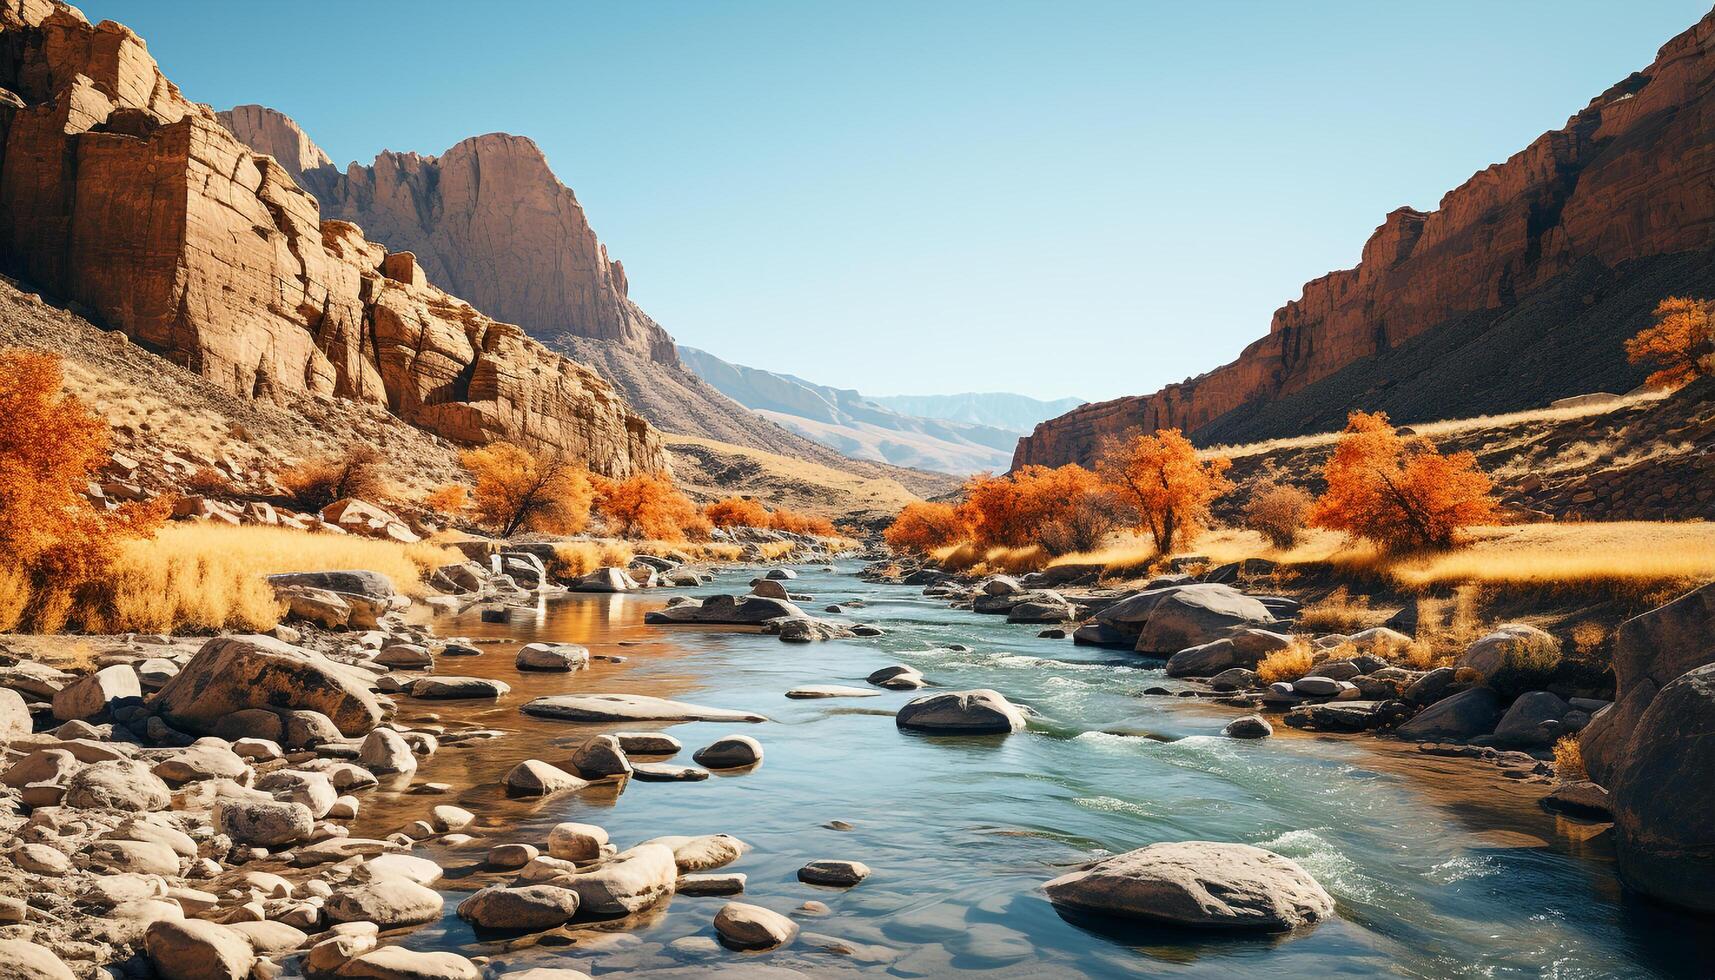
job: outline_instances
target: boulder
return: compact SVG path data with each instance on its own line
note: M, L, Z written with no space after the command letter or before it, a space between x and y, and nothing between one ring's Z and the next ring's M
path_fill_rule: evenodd
M638 587L624 569L612 566L606 566L588 573L574 580L569 587L573 592L614 593L633 591Z
M23 939L8 938L0 940L0 980L74 980L75 975L55 953L45 947Z
M978 584L978 589L982 594L992 596L1004 596L1024 591L1024 587L1017 578L1007 575L993 575Z
M557 927L571 920L577 913L579 901L578 892L546 883L515 886L490 886L482 889L461 903L457 909L458 916L483 929L502 931L539 931Z
M197 919L159 920L150 925L145 934L145 948L156 971L164 980L248 980L257 956L252 944L242 935L222 925Z
M763 761L764 749L756 739L743 735L725 736L696 751L692 756L695 762L709 769L716 770L745 768L758 765Z
M565 672L587 667L591 656L587 648L576 644L564 643L538 643L526 644L518 651L515 661L516 668L523 671Z
M1535 645L1551 646L1558 649L1559 641L1551 634L1536 627L1520 623L1501 624L1490 633L1470 643L1454 666L1461 668L1470 668L1486 683L1496 678L1504 669L1510 658Z
M54 717L61 721L106 719L111 709L121 705L141 703L142 690L140 680L134 668L128 665L119 664L106 667L71 682L54 694L52 702Z
M1236 719L1226 725L1223 730L1223 734L1229 737L1243 739L1252 739L1268 737L1273 734L1272 725L1260 715L1252 714Z
M288 769L270 771L255 781L255 788L266 792L278 800L302 804L309 809L313 818L322 819L330 813L339 799L339 793L329 775L322 772Z
M250 709L279 710L283 708L314 710L329 718L343 736L354 737L368 733L385 717L381 703L369 689L369 680L363 672L313 652L261 635L220 636L208 640L173 679L162 688L151 704L162 718L177 728L212 734L219 724L236 713Z
M1551 692L1535 691L1520 695L1501 717L1494 730L1495 744L1516 748L1538 748L1553 745L1563 732L1562 720L1571 710L1567 702Z
M766 579L759 579L752 583L751 594L757 596L784 601L790 601L791 597L785 586L776 580Z
M599 826L574 822L564 822L555 826L550 832L548 838L548 848L550 856L562 860L585 863L597 860L602 854L609 841L606 831Z
M19 692L8 687L0 687L0 744L30 735L33 730L33 722L27 703Z
M668 734L659 732L617 732L613 735L619 740L622 749L629 755L661 755L670 756L682 750L683 746L679 740Z
M762 907L746 903L729 902L716 913L714 925L722 943L736 950L760 950L777 948L792 941L798 933L798 926L790 918Z
M902 706L895 719L898 728L937 733L968 734L1007 733L1022 731L1026 726L1025 714L998 692L988 689L938 693L919 697Z
M925 681L921 672L916 668L904 665L893 665L876 670L866 677L867 682L883 688L898 690L917 690L925 686Z
M699 601L693 599L645 614L645 623L664 625L683 624L735 625L761 625L771 619L809 619L808 614L790 601L757 595L735 596L722 594L707 597Z
M268 575L268 582L276 587L287 586L305 586L337 593L344 593L382 600L389 600L398 593L391 580L383 573L367 570L336 570L332 571L299 572Z
M1227 671L1239 665L1241 659L1232 640L1223 638L1181 650L1169 657L1163 667L1169 677L1208 677Z
M353 980L482 980L482 973L471 960L458 954L449 952L419 952L396 946L385 946L357 956L338 968L336 976Z
M629 776L633 768L617 738L610 734L601 734L587 739L573 752L570 762L584 779L599 779L612 776Z
M384 929L430 922L439 919L443 910L443 900L437 891L402 876L382 875L363 883L342 887L326 900L324 907L331 923L371 922Z
M580 910L592 916L609 917L633 914L673 895L678 874L672 850L659 844L641 844L619 854L595 869L556 879L554 883L578 892Z
M171 792L166 783L153 773L144 762L133 760L110 760L94 763L76 771L67 782L63 800L64 805L75 808L103 808L135 813L165 810L171 803Z
M1262 603L1225 584L1193 583L1145 590L1108 606L1096 613L1095 621L1110 628L1120 636L1133 638L1133 648L1140 652L1167 655L1223 637L1240 628L1271 625L1276 619ZM1164 614L1153 625L1158 610Z
M176 752L155 764L152 771L170 785L178 785L206 779L221 778L243 781L248 779L250 767L246 761L222 744L205 744L194 744Z
M1541 802L1545 808L1595 820L1613 821L1611 795L1606 789L1587 779L1561 781Z
M216 801L213 812L215 829L241 844L271 848L291 844L309 837L314 827L314 818L310 809L303 804L283 801L221 798Z
M784 695L789 699L865 698L880 696L880 692L871 689L837 685L805 685L788 690Z
M845 860L819 860L808 863L799 869L797 876L800 881L811 884L833 887L852 887L866 879L871 873L871 869L861 862Z
M411 684L409 691L411 697L424 700L495 700L510 692L510 686L503 682L487 678L437 675L420 678Z
M1284 931L1312 924L1333 914L1335 905L1326 891L1298 864L1273 852L1243 844L1194 841L1154 844L1095 862L1085 869L1056 878L1043 886L1055 906L1101 915L1207 929Z
M1658 691L1642 714L1613 765L1611 793L1617 863L1621 877L1630 888L1663 902L1704 913L1715 912L1715 825L1715 697L1715 663L1687 671Z
M532 759L520 763L508 772L505 781L508 794L518 796L545 796L564 791L580 789L589 785L585 780L545 762Z
M1461 741L1492 733L1501 716L1501 698L1492 690L1485 687L1477 687L1452 695L1434 703L1398 728L1396 734L1405 739Z
M652 696L620 694L551 695L535 699L522 706L520 710L529 715L578 722L679 721L729 721L758 723L768 721L764 716L752 713L706 707Z
M652 839L643 843L667 847L672 853L679 874L706 871L725 866L737 860L750 849L748 843L726 834L693 836L667 836Z

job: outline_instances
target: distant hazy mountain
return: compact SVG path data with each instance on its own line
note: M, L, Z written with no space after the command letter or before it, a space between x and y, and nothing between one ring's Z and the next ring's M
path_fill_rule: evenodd
M939 419L994 427L1024 434L1031 432L1039 422L1059 416L1086 403L1081 398L1068 398L1046 401L1012 393L997 392L925 395L871 396L870 401L903 414L932 419Z
M1013 406L1015 415L1032 419L1028 426L1006 427L915 416L890 409L856 391L820 385L789 375L733 364L704 351L681 345L677 352L687 367L723 394L760 415L853 458L883 462L962 475L985 470L1002 471L1008 468L1018 437L1040 420L1067 410L1048 403L1013 395L949 396L953 398L1014 399L1030 407L1027 412Z

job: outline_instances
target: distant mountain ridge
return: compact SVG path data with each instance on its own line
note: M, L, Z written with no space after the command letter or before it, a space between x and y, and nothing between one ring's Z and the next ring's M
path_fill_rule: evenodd
M1022 430L910 415L895 411L854 390L822 385L791 375L734 364L699 349L679 345L680 360L717 390L762 416L854 458L962 475L1006 468ZM1044 405L1023 396L1003 395L997 397Z
M1087 403L1084 399L1073 397L1050 400L1043 400L1008 392L969 392L953 394L867 396L869 400L901 414L981 425L1023 433L1030 432L1039 422L1061 415Z

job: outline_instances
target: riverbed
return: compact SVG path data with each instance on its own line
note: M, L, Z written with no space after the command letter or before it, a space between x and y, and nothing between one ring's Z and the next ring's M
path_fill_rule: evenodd
M493 956L499 969L569 965L598 977L737 964L740 978L774 966L820 975L1043 977L1195 976L1693 976L1708 966L1715 941L1695 920L1623 896L1601 827L1549 814L1536 803L1547 787L1507 778L1491 767L1365 736L1312 736L1279 726L1271 739L1237 742L1219 734L1237 710L1144 690L1183 688L1149 660L1035 636L1038 629L951 608L914 588L861 582L849 564L830 571L802 567L790 590L812 595L806 610L862 599L845 617L884 628L883 637L796 645L746 631L642 624L670 593L568 596L487 624L474 612L435 620L438 633L484 639L482 656L441 660L439 672L503 678L513 690L498 702L402 702L401 721L495 727L505 737L445 747L417 771L416 782L448 782L453 790L432 802L457 802L479 815L473 845L424 849L447 867L448 917L405 938L405 945ZM825 915L794 913L804 931L791 947L758 955L708 949L713 915L728 898L682 896L624 933L572 929L521 941L476 936L451 913L458 900L494 878L479 868L487 845L510 841L538 843L563 819L599 824L621 848L658 835L732 833L754 849L729 869L749 875L744 900L789 913L808 900L827 904ZM1298 860L1337 899L1338 917L1300 934L1238 938L1067 921L1044 900L1040 883L1083 861L1165 839L1251 842ZM585 736L618 728L667 730L686 744L678 760L725 733L751 734L767 751L761 768L696 783L605 785L543 801L506 799L500 779L526 757L561 763ZM863 686L866 674L891 662L914 665L938 688L992 687L1039 713L1026 734L935 738L898 731L891 716L913 693L808 701L785 699L786 690L811 683ZM538 695L576 692L644 693L767 715L766 724L580 725L522 716L517 706ZM512 667L515 646L535 639L584 643L598 659L587 672L524 675ZM372 795L354 833L388 833L422 814L423 797L386 790ZM859 859L874 872L849 891L800 884L794 872L811 859ZM732 570L689 595L745 591L756 570Z

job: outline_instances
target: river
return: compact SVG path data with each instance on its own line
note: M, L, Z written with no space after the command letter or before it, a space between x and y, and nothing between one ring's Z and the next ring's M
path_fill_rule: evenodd
M502 678L514 687L499 703L404 702L401 721L491 725L506 737L442 748L415 777L453 785L447 797L478 814L479 845L423 849L447 866L448 917L405 938L405 945L495 956L505 969L568 965L601 976L739 963L738 978L770 965L818 975L1046 977L1395 975L1525 977L1695 976L1714 962L1715 938L1695 920L1623 896L1600 828L1546 813L1536 803L1545 788L1506 778L1491 767L1372 738L1310 735L1279 726L1272 739L1236 742L1218 734L1234 709L1142 691L1183 686L1134 656L1036 637L1037 628L949 608L916 588L862 583L849 563L832 572L803 567L790 589L815 596L808 610L861 597L868 605L846 615L885 628L885 637L798 645L737 630L644 626L643 612L665 604L666 595L573 596L488 624L473 613L434 621L440 634L509 639L477 657L441 660L441 672ZM730 869L750 876L745 900L787 913L809 899L827 903L827 915L798 917L804 932L792 946L763 955L689 948L683 937L708 937L723 898L682 896L626 934L572 930L500 943L475 935L450 912L467 893L497 878L479 869L484 847L501 841L540 842L558 820L598 823L621 848L660 834L733 833L754 849ZM1337 899L1338 917L1302 934L1238 938L1068 922L1045 901L1039 885L1082 860L1163 840L1247 841L1296 859ZM692 783L636 783L537 801L508 800L499 788L504 772L525 757L560 763L586 735L613 728L527 718L517 706L543 693L640 692L768 715L767 724L629 725L671 731L691 751L725 733L745 732L764 744L766 761L755 771ZM1041 713L1026 734L938 738L899 732L890 717L911 692L862 699L786 700L785 690L813 682L864 686L865 675L892 662L917 666L940 688L992 687ZM606 660L573 674L519 674L511 652L531 639L578 642ZM868 881L844 891L799 884L794 872L808 860L859 859L874 869ZM421 815L423 796L372 793L356 832L386 833ZM732 570L692 594L745 591L754 571Z

